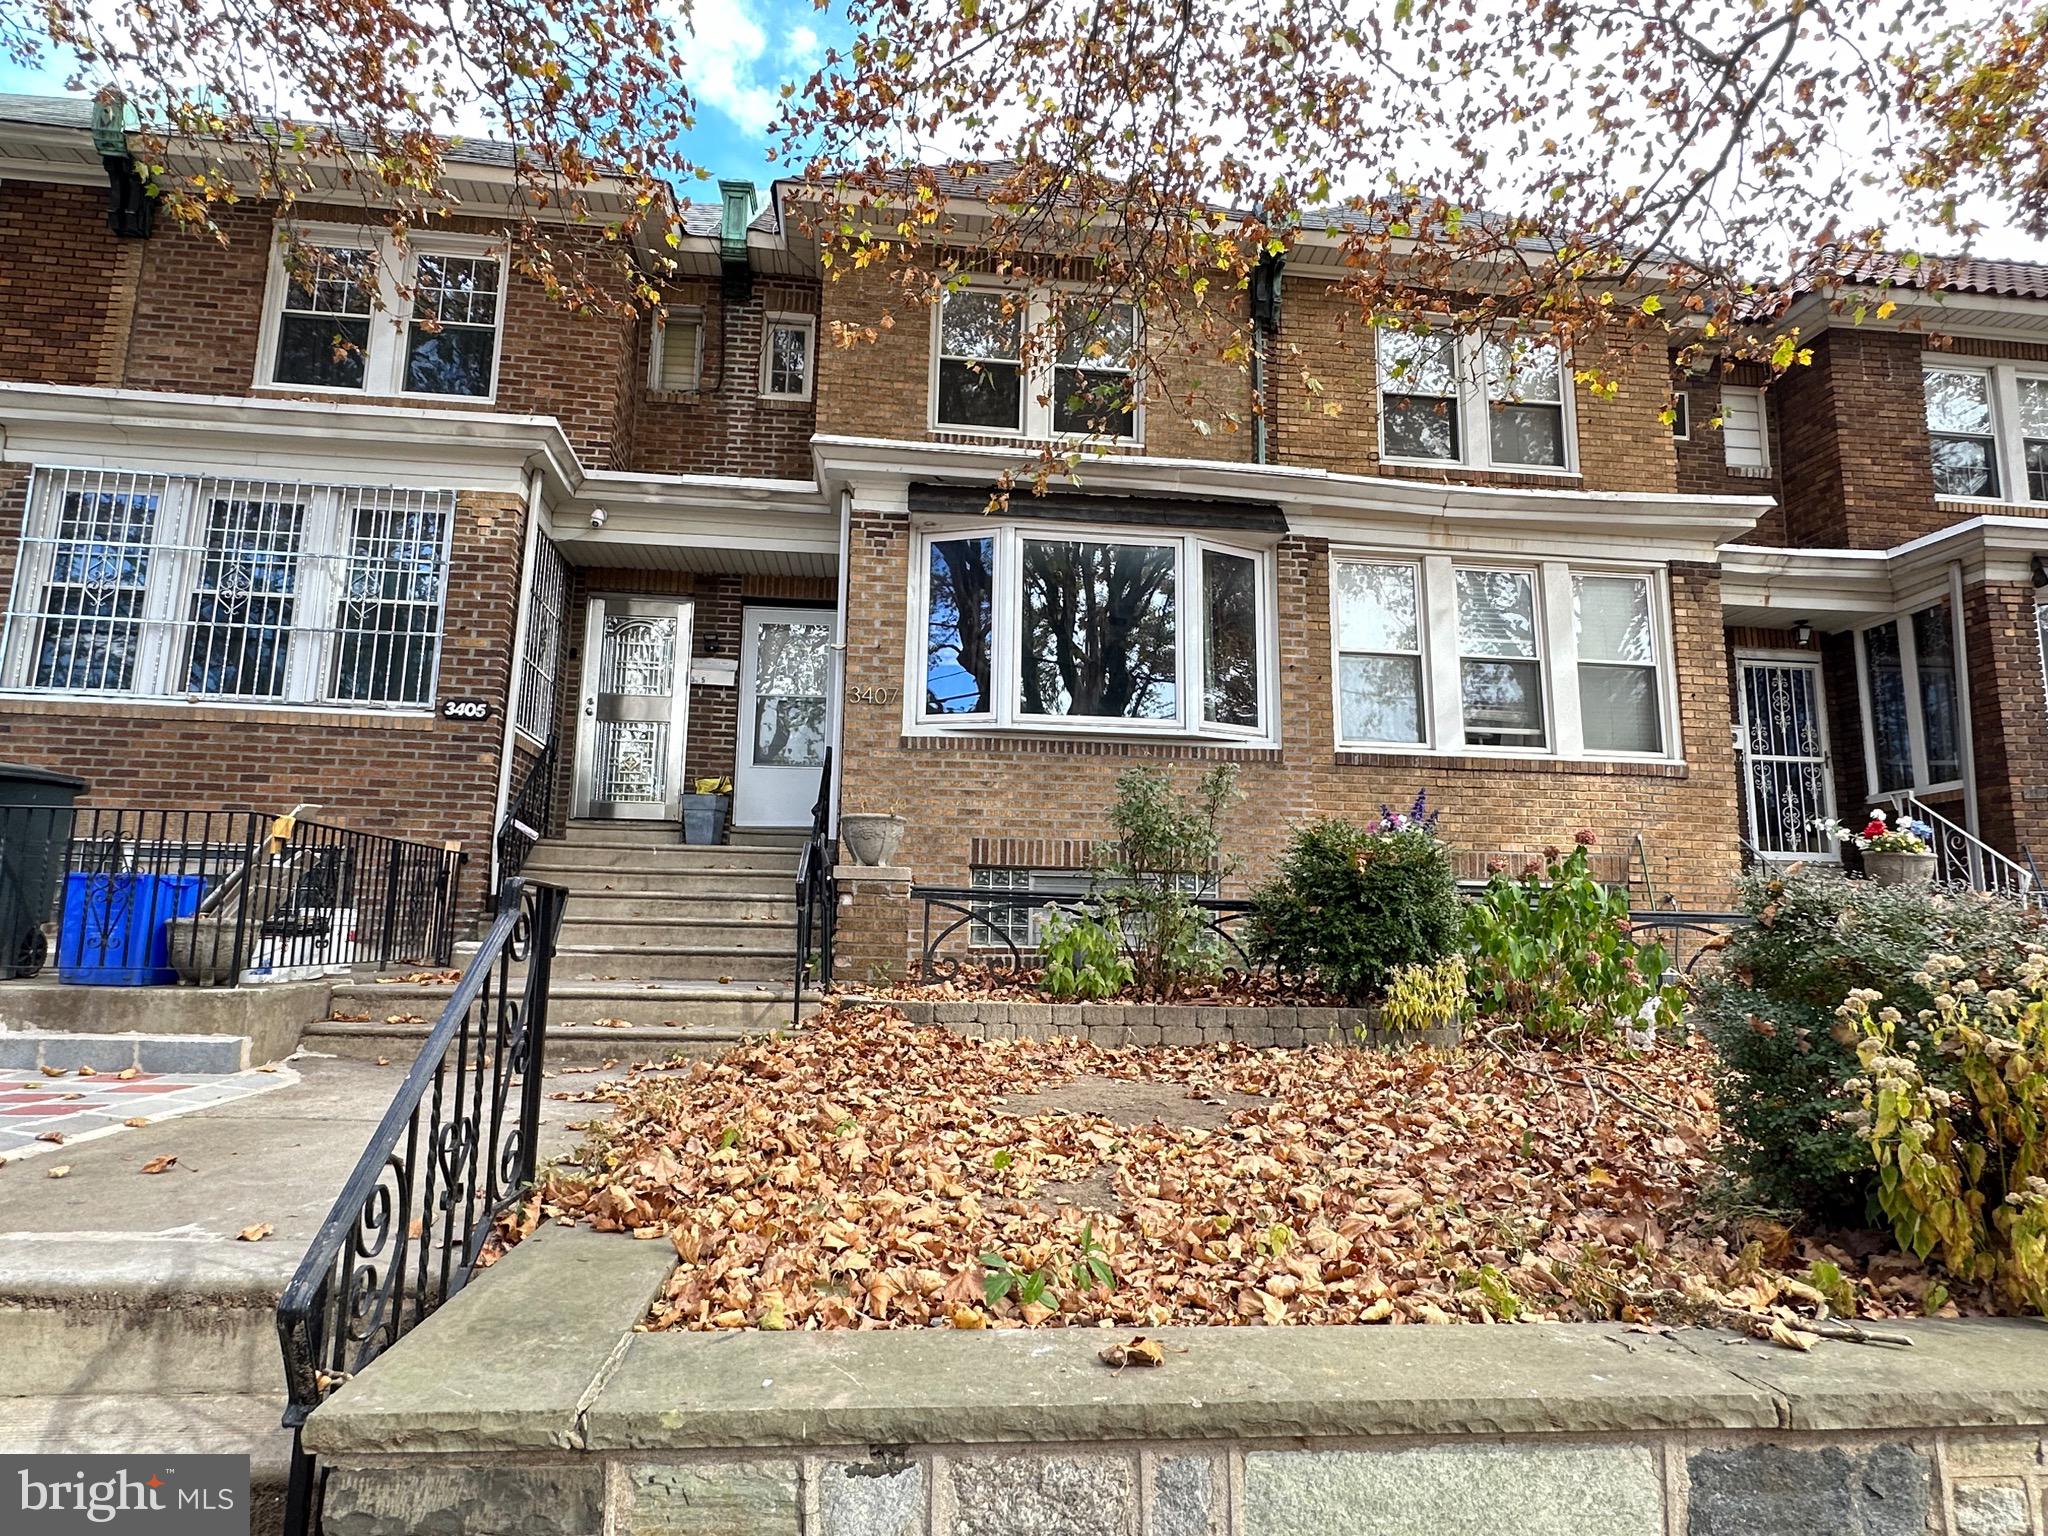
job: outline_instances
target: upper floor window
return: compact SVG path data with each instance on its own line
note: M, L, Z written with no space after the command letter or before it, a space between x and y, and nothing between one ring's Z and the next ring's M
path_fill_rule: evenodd
M764 321L760 390L764 398L788 400L809 400L812 390L815 317L805 314L770 314Z
M487 399L494 395L501 335L504 280L503 258L482 238L455 236L417 237L403 247L389 234L326 226L298 230L294 246L280 241L274 253L258 381L269 386L343 392Z
M1561 471L1575 467L1575 446L1567 361L1558 346L1540 337L1474 337L1442 332L1382 330L1377 345L1382 455L1386 461L1514 470Z
M649 388L657 393L684 393L700 388L703 339L703 319L700 310L671 310L655 325L650 343Z
M1959 685L1953 616L1946 599L1909 614L1867 627L1857 634L1868 777L1878 791L1935 791L1958 786L1963 782Z
M917 718L930 724L1162 731L1253 738L1270 735L1271 575L1267 552L1186 534L1032 527L933 533L922 544L923 654L917 661Z
M1040 438L1062 435L1087 435L1134 443L1139 438L1138 385L1139 316L1134 304L1099 302L1059 292L973 284L947 292L937 308L931 421L936 429Z
M426 708L434 699L453 508L453 494L222 477L37 469L33 475L14 596L6 623L4 681L12 689L146 698Z
M1654 573L1565 566L1468 563L1444 554L1406 558L1339 554L1331 564L1339 746L1455 751L1475 749L1568 756L1669 756L1673 677L1665 644L1664 599Z
M1935 492L1944 497L2023 500L2048 503L2048 365L2035 363L1963 362L1929 355L1923 366L1926 416Z
M1677 391L1673 397L1671 431L1675 440L1686 441L1690 439L1690 394L1685 391Z
M1763 473L1770 468L1770 445L1766 393L1760 388L1724 385L1721 393L1720 418L1725 463L1731 470Z

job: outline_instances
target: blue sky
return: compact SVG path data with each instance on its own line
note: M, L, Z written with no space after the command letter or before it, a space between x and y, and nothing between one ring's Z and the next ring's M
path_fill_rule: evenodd
M695 38L685 73L698 101L697 124L683 148L692 161L718 176L748 176L764 184L777 172L767 158L781 83L806 79L843 26L829 10L819 10L808 0L693 0ZM32 71L0 59L0 91L40 94L64 94L68 70L61 65Z

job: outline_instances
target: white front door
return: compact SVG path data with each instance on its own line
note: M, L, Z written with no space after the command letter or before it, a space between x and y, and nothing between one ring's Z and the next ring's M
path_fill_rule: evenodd
M1838 845L1811 823L1835 815L1820 672L1817 662L1768 658L1739 658L1738 723L1745 812L1753 846L1764 858L1838 859Z
M738 681L739 711L733 822L742 827L808 827L819 794L830 719L828 689L833 615L823 608L746 608Z
M672 820L679 819L686 731L692 604L668 599L592 597L587 608L572 814L594 818Z

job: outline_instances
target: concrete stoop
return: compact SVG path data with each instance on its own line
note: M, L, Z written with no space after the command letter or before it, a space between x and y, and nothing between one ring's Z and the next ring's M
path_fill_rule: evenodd
M296 1049L303 1029L328 1013L330 983L322 980L211 988L179 986L115 987L66 984L48 976L0 982L0 1042L27 1032L47 1037L120 1036L139 1042L180 1039L241 1040L247 1045L241 1066L154 1066L132 1054L114 1069L136 1064L146 1071L231 1071L282 1059ZM0 1043L0 1069L21 1069ZM97 1057L81 1062L49 1062L54 1065L90 1064L97 1070L108 1070ZM30 1070L44 1062L25 1063Z
M582 1230L546 1228L338 1391L311 1417L304 1439L326 1470L325 1536L547 1532L562 1536L850 1536L1419 1536L2041 1536L2048 1488L2048 1323L1989 1319L1886 1323L1911 1349L1825 1343L1808 1356L1709 1329L1651 1333L1610 1325L1160 1329L1164 1365L1110 1369L1098 1354L1117 1335L1095 1328L978 1331L645 1333L634 1331L674 1262L663 1245Z
M34 1071L45 1068L69 1072L88 1067L96 1074L112 1075L134 1068L140 1072L187 1075L224 1075L244 1071L271 1059L256 1054L247 1036L111 1034L18 1030L0 1032L0 1071Z

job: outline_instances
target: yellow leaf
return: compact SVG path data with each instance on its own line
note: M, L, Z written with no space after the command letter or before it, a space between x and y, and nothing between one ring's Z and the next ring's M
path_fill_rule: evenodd
M60 1179L66 1177L71 1171L70 1165L59 1165L48 1170L46 1177L53 1179Z
M986 1318L984 1314L972 1308L961 1307L954 1310L949 1314L948 1321L952 1328L964 1330L980 1330L986 1328Z
M253 1224L240 1230L236 1235L237 1241L257 1242L272 1234L275 1230L273 1225L267 1222Z
M131 1065L115 1074L117 1080L131 1080L140 1075L140 1068Z

